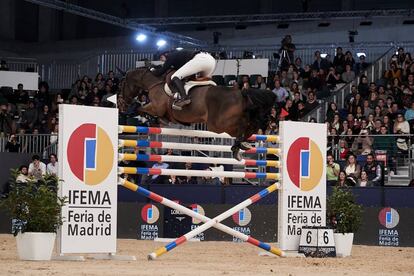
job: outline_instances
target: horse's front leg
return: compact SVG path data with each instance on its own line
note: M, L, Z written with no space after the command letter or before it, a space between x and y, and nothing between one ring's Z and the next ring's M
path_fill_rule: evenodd
M252 146L248 141L247 143L245 138L239 138L241 137L237 138L236 139L232 147L231 147L233 158L234 158L239 161L243 160L242 159L242 156L240 152L240 150L248 150L252 148Z

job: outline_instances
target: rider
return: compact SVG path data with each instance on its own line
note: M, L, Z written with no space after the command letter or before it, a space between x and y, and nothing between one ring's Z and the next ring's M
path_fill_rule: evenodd
M209 53L200 51L180 50L175 50L162 54L166 59L164 63L161 67L150 69L156 76L160 76L166 73L170 69L178 70L171 76L171 82L175 87L177 92L179 93L180 99L174 102L172 108L176 110L182 110L182 107L191 103L191 98L186 94L182 80L186 77L197 74L202 74L203 77L211 77L215 69L216 63L215 59Z

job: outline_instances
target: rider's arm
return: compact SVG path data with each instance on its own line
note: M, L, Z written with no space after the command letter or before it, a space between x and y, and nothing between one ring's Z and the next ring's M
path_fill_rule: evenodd
M157 76L161 76L161 75L165 74L170 67L170 65L168 61L168 59L167 59L162 66L157 67L152 69L151 70L152 73Z

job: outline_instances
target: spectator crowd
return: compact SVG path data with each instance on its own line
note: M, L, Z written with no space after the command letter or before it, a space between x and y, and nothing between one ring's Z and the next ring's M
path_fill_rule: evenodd
M319 106L319 100L326 98L342 83L353 83L350 93L346 95L344 106L339 106L334 102L329 103L325 121L328 132L328 147L327 180L330 185L344 185L373 186L383 184L385 165L389 167L390 173L396 173L397 153L407 154L410 144L407 135L411 133L414 120L414 64L410 53L406 53L401 47L389 62L389 70L384 72L382 78L375 82L368 82L367 76L363 74L370 64L366 62L364 54L359 57L357 62L351 52L338 47L332 60L330 55L322 56L320 51L314 52L314 63L304 65L300 57L294 58L294 46L290 39L288 47L288 63L283 55L276 72L271 73L267 79L261 76L244 76L231 84L238 89L258 88L271 90L277 97L271 113L269 124L263 126L259 132L277 134L279 120L302 120L307 113ZM0 136L9 138L5 150L17 152L23 150L15 134L57 134L59 117L58 112L58 104L67 103L77 105L102 106L109 107L114 106L107 99L113 95L118 94L119 123L124 124L137 117L137 107L148 103L146 91L142 91L131 105L127 105L121 93L124 80L117 77L113 71L109 71L105 76L100 72L93 78L85 76L75 81L70 91L51 94L47 82L40 82L38 91L26 91L22 84L15 90L0 94ZM183 179L172 177L161 181L173 183L217 183L224 181L216 179ZM42 163L35 168L40 171L33 170L33 162L25 171L33 177L38 177L49 168ZM387 164L376 161L376 154L385 155ZM160 181L161 177L153 176L148 181L152 183ZM155 167L169 168L169 164L155 163ZM187 163L185 169L193 168L195 164ZM215 169L215 165L204 169ZM52 165L50 171L55 173Z

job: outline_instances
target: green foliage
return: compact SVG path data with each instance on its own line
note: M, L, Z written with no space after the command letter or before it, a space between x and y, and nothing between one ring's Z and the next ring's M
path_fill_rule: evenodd
M327 200L327 220L336 231L338 233L353 233L357 232L361 224L362 220L362 206L356 203L353 194L347 188L335 187L331 195Z
M26 183L17 183L16 180L18 173L17 171L12 171L12 175L9 195L0 201L0 208L4 208L11 216L16 221L12 231L15 236L20 232L56 232L58 227L62 224L61 208L65 204L66 199L57 196L57 193L59 181L58 177L51 175L46 175L42 180L31 180Z

